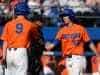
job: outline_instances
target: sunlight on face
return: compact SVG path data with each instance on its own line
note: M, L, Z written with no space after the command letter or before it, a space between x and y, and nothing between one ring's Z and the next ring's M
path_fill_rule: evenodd
M44 26L43 25L43 23L39 21L34 22L40 27Z
M71 22L71 21L68 16L64 16L66 17L63 17L64 23L67 24Z

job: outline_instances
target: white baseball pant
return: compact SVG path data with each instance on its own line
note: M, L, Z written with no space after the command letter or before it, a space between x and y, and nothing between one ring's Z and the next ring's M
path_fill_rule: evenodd
M76 55L72 55L72 57L70 58L67 57L65 60L66 68L68 72L68 75L83 75L84 70L85 72L86 66L86 61L85 56Z
M5 75L27 75L28 63L27 49L25 48L17 48L15 51L15 48L10 48L12 49L7 48L7 57L6 55L7 68L5 72Z
M94 72L96 73L92 73L92 75L100 75L99 72Z
M43 69L43 74L46 75L55 75L54 71L49 67L48 66L44 66Z

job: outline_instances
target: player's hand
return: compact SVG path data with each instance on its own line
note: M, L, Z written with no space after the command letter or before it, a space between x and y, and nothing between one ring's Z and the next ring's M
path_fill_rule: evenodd
M48 41L45 45L46 50L51 51L49 50L53 50L52 49L54 46L55 45L49 42Z

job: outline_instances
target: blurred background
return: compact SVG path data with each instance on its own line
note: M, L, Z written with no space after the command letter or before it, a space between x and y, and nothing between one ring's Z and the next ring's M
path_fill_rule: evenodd
M51 43L54 39L56 33L59 28L60 26L61 28L62 22L60 18L59 19L59 14L65 9L69 8L73 10L75 13L76 18L78 19L81 24L87 28L90 35L90 36L95 43L98 41L100 41L100 0L0 0L0 35L2 34L3 28L6 22L7 22L15 17L14 15L14 11L15 5L21 2L26 2L28 5L30 9L30 14L27 16L30 21L32 21L32 19L38 15L39 15L43 16L45 21L44 22L44 26L42 30L43 32L43 34L45 41L51 41ZM92 51L88 49L88 47L85 48L87 49L86 56L88 61L87 64L87 68L86 72L89 73L95 72L97 71L96 69L97 67L96 58ZM52 55L55 56L56 60L58 61L61 59L58 59L60 55L59 50L60 52L60 48L56 48L54 51L56 52ZM2 41L0 41L0 48L2 45ZM64 75L63 73L62 75Z

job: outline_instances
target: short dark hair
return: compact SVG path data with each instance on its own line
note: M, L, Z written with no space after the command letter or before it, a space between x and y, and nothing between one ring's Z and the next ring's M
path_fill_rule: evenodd
M34 16L32 20L35 21L39 21L44 23L45 20L44 19L41 15L37 15L39 16Z

